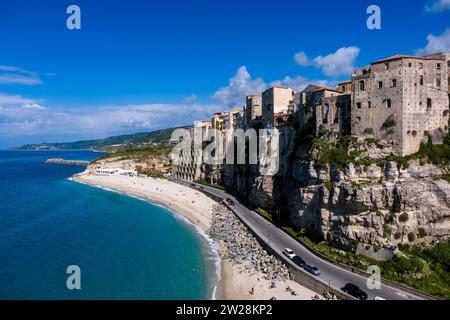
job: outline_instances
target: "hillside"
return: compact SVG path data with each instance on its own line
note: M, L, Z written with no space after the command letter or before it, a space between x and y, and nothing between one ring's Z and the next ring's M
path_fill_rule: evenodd
M177 128L170 128L166 129L149 132L146 132L131 134L116 136L100 139L77 141L73 142L51 143L32 144L24 145L18 148L20 150L33 150L56 149L85 149L100 150L105 148L105 147L117 145L138 144L144 143L152 141L157 143L169 140L172 132ZM188 126L182 128L188 128Z

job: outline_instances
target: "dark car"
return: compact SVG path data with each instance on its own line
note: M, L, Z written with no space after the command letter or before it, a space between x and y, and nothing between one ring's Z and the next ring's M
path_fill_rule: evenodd
M234 201L229 198L226 199L226 200L229 205L232 206L235 204Z
M298 256L294 256L292 259L293 262L298 266L302 268L304 268L306 265L305 261L300 257Z
M360 300L367 300L368 298L368 297L367 293L366 293L357 286L351 283L347 283L343 288L341 288L342 291L347 293L352 296Z

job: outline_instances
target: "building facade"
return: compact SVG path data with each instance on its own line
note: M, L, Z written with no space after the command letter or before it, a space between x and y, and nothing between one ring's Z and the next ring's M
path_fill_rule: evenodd
M275 128L275 114L287 113L290 109L294 110L294 91L290 88L282 86L273 86L262 93L262 123L265 128Z
M352 134L361 137L371 137L388 141L392 143L397 155L405 156L417 152L421 143L427 141L431 136L434 144L440 144L448 130L449 110L448 79L448 62L441 56L422 57L398 55L374 62L370 66L359 69L354 72L352 78L352 91L351 130Z

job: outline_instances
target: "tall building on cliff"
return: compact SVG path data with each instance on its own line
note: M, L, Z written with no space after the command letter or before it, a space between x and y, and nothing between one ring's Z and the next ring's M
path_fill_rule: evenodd
M443 138L448 131L449 111L448 77L449 63L445 55L419 56L396 55L392 57L374 62L369 66L357 70L353 73L352 84L351 133L359 137L365 136L390 141L393 145L396 154L403 156L415 153L419 150L421 142L427 141L429 136L435 144L442 143Z

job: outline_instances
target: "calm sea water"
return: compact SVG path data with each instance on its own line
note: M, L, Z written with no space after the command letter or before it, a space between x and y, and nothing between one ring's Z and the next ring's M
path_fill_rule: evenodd
M80 166L48 165L42 163L48 158L58 157L77 160L91 160L99 155L88 151L0 151L0 299L208 299L212 297L216 280L216 262L206 240L191 225L162 208L134 198L68 181L67 177L83 170ZM66 284L67 277L66 270L69 265L78 265L81 269L81 290L68 290Z

